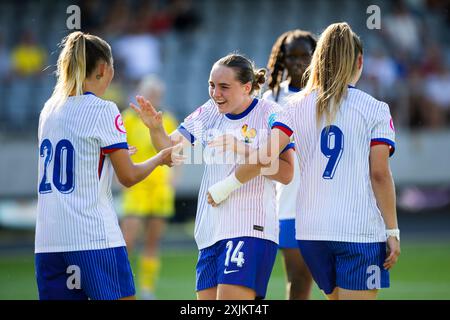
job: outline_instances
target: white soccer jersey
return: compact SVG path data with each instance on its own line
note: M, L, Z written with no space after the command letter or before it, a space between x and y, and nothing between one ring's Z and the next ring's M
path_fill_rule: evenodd
M200 188L195 226L195 239L199 249L206 248L223 239L246 236L267 239L277 243L279 231L275 200L275 183L267 178L260 176L252 180L230 195L228 199L215 208L207 204L207 191L210 186L222 180L235 171L237 165L231 153L226 154L229 160L226 164L221 164L224 157L213 148L208 147L207 143L217 137L226 134L233 134L238 140L249 144L252 148L256 148L267 140L270 133L270 116L281 110L277 104L266 100L254 99L252 104L241 115L220 114L214 102L210 100L200 107L184 120L177 130L193 143L196 141L203 144L203 156L206 165Z
M276 183L277 197L277 209L279 220L295 219L295 215L297 195L298 190L300 182L299 175L299 170L297 157L294 157L294 175L292 181L287 185L278 182ZM278 103L283 109L286 104L286 98L299 91L297 88L293 88L289 86L289 81L285 81L280 84L280 87L278 97ZM271 89L264 93L263 98L268 100L275 101L275 98Z
M65 103L51 112L48 101L40 116L38 137L40 150L38 192L38 209L36 229L35 252L60 252L111 248L125 245L113 204L111 185L114 170L107 154L118 149L127 148L126 135L118 108L114 103L103 100L91 94L81 96L69 97Z
M395 149L395 133L388 105L355 88L351 87L341 106L333 125L327 129L323 123L318 129L316 122L316 92L311 93L302 100L297 100L290 105L278 116L274 125L289 134L293 129L296 142L296 152L299 162L301 183L298 191L296 225L296 240L322 240L352 242L381 242L386 240L384 223L372 189L369 170L369 156L371 145L385 142L391 147L391 156Z

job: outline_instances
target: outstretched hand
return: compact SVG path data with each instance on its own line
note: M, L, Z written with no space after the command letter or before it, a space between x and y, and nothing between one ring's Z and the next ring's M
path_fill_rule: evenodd
M158 154L159 159L160 157L160 165L166 165L170 167L171 167L183 164L187 157L181 154L183 147L184 146L180 143L179 143L171 147L161 150Z
M139 107L132 103L130 103L130 107L137 113L145 125L150 129L155 129L162 128L162 112L155 109L149 100L144 99L144 97L138 95L135 100L139 103Z

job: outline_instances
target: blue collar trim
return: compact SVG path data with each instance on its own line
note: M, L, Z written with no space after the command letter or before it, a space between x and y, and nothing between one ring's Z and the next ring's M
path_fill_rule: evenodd
M288 90L291 92L300 92L301 90L302 89L294 86L288 85Z
M258 99L256 98L255 97L249 107L246 108L246 110L239 114L233 114L229 113L225 114L226 117L231 120L238 120L243 118L251 112L257 104L258 103Z

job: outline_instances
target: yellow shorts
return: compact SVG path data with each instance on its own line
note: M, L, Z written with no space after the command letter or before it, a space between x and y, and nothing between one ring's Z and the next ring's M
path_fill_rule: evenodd
M155 185L152 189L146 188L136 188L136 187L124 190L122 196L122 207L124 215L149 216L161 217L168 218L172 217L175 211L175 193L173 187L166 185Z

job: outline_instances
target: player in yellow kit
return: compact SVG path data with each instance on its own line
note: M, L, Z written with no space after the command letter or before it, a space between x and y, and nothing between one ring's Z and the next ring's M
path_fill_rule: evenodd
M144 247L139 259L138 276L138 287L140 291L140 299L155 299L154 292L160 268L159 249L159 244L164 232L166 220L174 214L175 191L173 185L173 172L164 167L159 167L146 179L130 188L123 190L123 205L124 218L122 222L122 228L128 251L132 253L136 242L141 232L141 225L144 229ZM135 111L128 109L122 113L127 135L128 144L137 148L137 152L132 156L133 162L139 162L158 152L153 146L150 139L147 126L143 125ZM147 99L155 102L155 106L159 106L164 90L164 85L156 76L152 75L143 79L139 86L139 92ZM163 125L167 132L173 132L177 126L177 120L169 113L164 111L163 120Z

